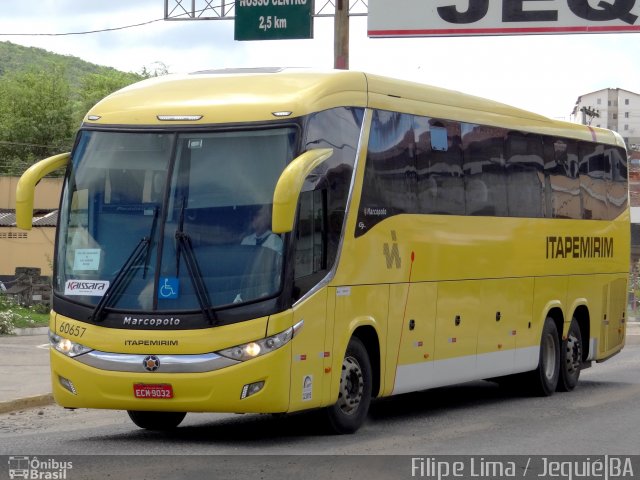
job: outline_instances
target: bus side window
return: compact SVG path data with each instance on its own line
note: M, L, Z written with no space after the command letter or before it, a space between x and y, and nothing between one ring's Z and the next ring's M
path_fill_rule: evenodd
M578 147L580 189L582 198L583 210L583 218L599 220L607 219L609 215L608 210L607 193L611 170L610 160L604 153L604 145L595 144L590 142L579 142Z
M310 115L306 130L307 136L304 142L305 149L316 148L333 148L333 155L319 166L316 171L307 180L304 190L316 190L320 188L327 188L327 215L328 219L327 244L327 268L331 268L337 257L339 244L341 239L346 207L355 160L355 155L359 145L353 141L358 139L364 111L359 108L338 107Z
M319 189L300 193L298 208L298 216L295 234L296 245L294 266L295 272L294 289L296 298L300 297L312 288L326 274L327 266L327 189Z
M505 155L506 153L507 189L509 216L514 217L540 218L545 216L546 203L545 198L545 187L543 149L543 140L541 136L534 134L525 134L518 132L509 132L506 142Z
M552 146L553 157L546 160L545 167L545 175L550 185L552 217L556 218L579 219L583 218L583 209L580 191L580 182L578 174L578 161L577 142L574 140L549 137L546 142L551 142L548 153L550 155Z
M416 137L416 160L418 191L418 212L425 214L465 215L465 197L460 129L460 122L430 119L426 117L414 117L414 129Z
M609 162L612 170L611 175L611 182L609 185L607 196L609 208L609 219L614 219L620 215L626 210L628 201L627 192L627 170L626 157L623 150L618 147L608 146L605 149L605 154L609 158Z
M507 135L507 130L501 128L488 126L464 123L462 129L465 189L465 210L467 215L486 216L508 216L507 199L506 170L504 155L504 141Z

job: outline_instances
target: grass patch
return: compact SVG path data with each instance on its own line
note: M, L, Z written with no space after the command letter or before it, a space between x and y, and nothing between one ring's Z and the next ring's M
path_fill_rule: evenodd
M49 313L39 313L29 308L17 306L11 308L14 314L13 321L15 328L19 328L40 327L49 325Z
M0 334L12 334L15 328L28 328L46 326L49 324L49 314L46 307L39 305L29 308L17 305L8 299L4 295L0 295Z

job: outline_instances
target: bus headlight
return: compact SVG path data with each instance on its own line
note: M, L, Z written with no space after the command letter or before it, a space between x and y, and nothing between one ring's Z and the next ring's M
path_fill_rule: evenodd
M63 354L72 358L86 353L94 350L81 344L60 336L53 332L49 330L49 337L50 345L57 351Z
M287 344L296 334L302 326L302 321L293 327L269 337L226 349L216 352L220 355L234 360L243 361L258 357L276 350Z

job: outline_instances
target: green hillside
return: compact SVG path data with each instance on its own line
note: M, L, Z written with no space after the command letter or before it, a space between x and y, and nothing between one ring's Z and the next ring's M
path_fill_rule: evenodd
M75 57L52 53L42 49L17 45L9 42L0 42L0 175L16 175L38 160L54 154L69 150L73 144L75 133L85 113L98 101L114 91L151 75L144 69L145 74L127 73L108 67L93 64Z
M110 67L100 66L80 59L76 57L49 52L43 49L32 47L26 47L8 42L0 42L0 75L31 69L45 71L55 65L62 66L73 92L81 88L83 78L90 74L107 75L114 73L123 73ZM128 74L133 82L142 79L139 74Z

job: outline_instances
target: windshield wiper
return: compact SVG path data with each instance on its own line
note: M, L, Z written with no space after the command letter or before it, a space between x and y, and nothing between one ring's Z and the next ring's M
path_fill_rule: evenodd
M111 298L115 298L117 292L119 293L126 277L134 265L136 265L148 248L151 240L147 237L143 237L136 246L123 266L107 289L90 316L88 321L95 322L102 321L103 310L111 303Z
M94 322L99 322L103 320L104 309L112 303L112 299L117 298L121 292L132 268L137 265L144 255L143 278L145 278L150 257L150 247L156 228L158 213L157 206L154 210L154 216L149 236L142 237L125 262L114 279L109 286L89 317L89 321Z
M201 310L210 325L216 325L218 321L216 313L211 307L211 303L208 291L203 279L199 265L193 249L190 236L183 231L185 202L183 198L179 222L179 227L174 234L177 241L177 269L179 269L180 256L183 252L188 272Z

